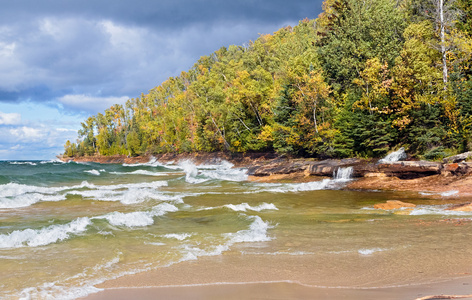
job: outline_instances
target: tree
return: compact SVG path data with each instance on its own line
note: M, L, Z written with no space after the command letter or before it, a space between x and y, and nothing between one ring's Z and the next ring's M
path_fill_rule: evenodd
M317 43L320 61L331 86L337 91L345 91L353 85L352 81L360 75L360 71L365 69L366 61L375 57L382 57L391 67L400 51L403 41L402 33L405 27L404 19L394 0L327 0L324 4L325 13L321 14L317 22L318 35L321 37Z

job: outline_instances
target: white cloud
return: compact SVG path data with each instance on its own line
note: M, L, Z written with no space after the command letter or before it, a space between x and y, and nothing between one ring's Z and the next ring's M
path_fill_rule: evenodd
M17 140L28 141L33 142L41 139L46 135L40 129L24 126L16 128L14 128L9 130L10 134L14 136Z
M21 123L21 115L17 113L4 113L0 111L0 125L17 125Z
M99 97L81 94L76 95L72 94L70 95L66 95L59 98L57 100L66 107L69 108L76 109L74 110L91 111L95 112L98 111L102 111L110 107L115 104L123 104L130 98L126 96L118 97Z

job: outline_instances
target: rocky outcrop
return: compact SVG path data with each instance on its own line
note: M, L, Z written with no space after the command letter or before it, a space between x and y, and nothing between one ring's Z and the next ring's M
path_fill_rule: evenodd
M301 172L302 174L307 169L312 162L308 161L300 160L291 160L281 159L279 160L274 160L270 162L265 164L255 165L249 166L248 169L247 174L251 176L267 176L281 174L289 174Z
M412 179L441 174L445 176L456 176L472 174L472 163L468 163L464 162L458 163L443 164L439 162L423 161L410 161L380 162L376 163L371 161L355 158L348 159L329 159L320 161L277 159L260 164L254 164L248 167L248 175L255 176L267 176L283 174L303 173L307 176L324 176L333 177L335 173L342 168L352 167L352 178L369 177L396 177L402 179Z
M330 159L312 163L307 167L306 172L307 175L316 176L331 176L341 168L354 167L353 176L355 177L359 177L363 176L363 170L367 165L367 161L355 158L350 158L348 159L344 159L338 160Z
M458 163L452 163L444 164L443 167L442 174L446 176L451 175L457 176L464 175L468 175L472 173L472 163L462 162Z
M397 200L390 200L385 203L382 203L374 205L374 208L377 209L390 210L404 208L412 208L416 207L416 205L411 203L408 203Z
M408 179L440 174L443 168L442 164L437 162L421 161L398 161L396 162L387 162L381 163L377 165L378 171L387 175L388 176L394 176L403 179Z
M472 152L469 152L446 158L443 163L426 161L392 161L385 159L377 161L356 158L342 159L330 159L319 161L301 158L295 159L278 156L275 152L259 153L239 153L218 152L214 153L170 153L150 156L129 157L121 155L107 156L64 157L58 157L64 161L74 160L80 162L119 163L143 163L153 159L163 162L185 160L192 160L195 164L209 163L214 164L226 159L231 162L237 167L244 167L248 169L248 175L258 177L278 175L297 175L297 177L323 176L332 177L340 172L344 168L353 167L348 172L353 178L368 177L385 177L405 179L415 179L440 174L445 177L472 175L472 162L464 162L464 160L472 156ZM389 155L396 154L396 157L404 157L402 148L401 149Z
M455 163L462 162L466 160L471 157L472 157L472 151L467 152L463 153L457 155L451 156L443 159L443 163L446 164L451 163Z

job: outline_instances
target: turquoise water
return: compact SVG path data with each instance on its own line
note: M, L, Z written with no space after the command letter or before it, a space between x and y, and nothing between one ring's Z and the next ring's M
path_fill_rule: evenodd
M119 165L64 163L55 161L0 162L0 299L74 299L98 291L95 285L113 278L166 267L207 256L219 256L231 250L245 256L294 257L309 261L312 266L308 284L328 286L395 286L412 282L441 280L470 272L472 244L470 221L472 214L447 211L445 206L414 194L348 191L340 190L349 180L345 178L329 179L307 183L260 183L247 181L245 170L236 168L224 161L217 165L195 165L189 161L164 164L152 160L147 164ZM392 199L406 200L420 205L411 211L387 212L373 209L373 204Z

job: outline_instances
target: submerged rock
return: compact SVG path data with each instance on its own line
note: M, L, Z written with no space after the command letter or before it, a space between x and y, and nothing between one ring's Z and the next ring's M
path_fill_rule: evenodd
M404 208L411 208L416 207L416 205L411 203L408 203L397 200L389 200L385 203L375 204L374 207L376 209L390 210Z

